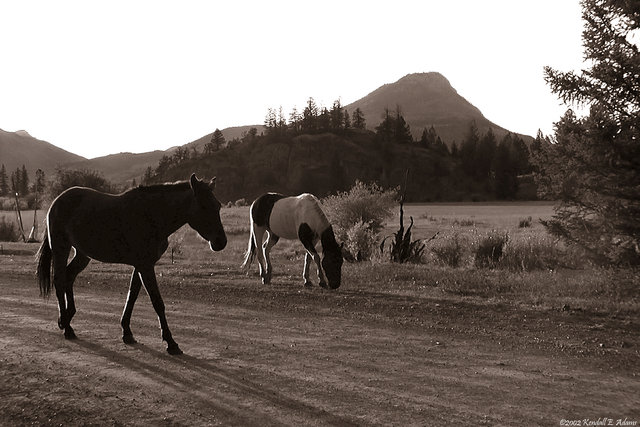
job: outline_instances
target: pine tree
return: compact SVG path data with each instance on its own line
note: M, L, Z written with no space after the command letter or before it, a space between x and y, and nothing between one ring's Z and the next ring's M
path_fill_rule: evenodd
M437 134L433 125L428 129L425 127L423 130L419 143L422 147L426 148L433 149L435 146Z
M7 196L9 193L9 184L8 177L6 171L5 165L3 163L0 168L0 196Z
M554 143L541 142L535 159L536 179L543 196L560 200L553 219L544 223L552 233L585 248L595 259L609 263L640 264L640 153L640 59L638 46L632 43L631 34L637 34L640 27L640 3L636 1L604 0L582 0L585 29L583 34L584 58L592 67L579 73L559 71L545 67L545 78L551 89L564 102L589 107L589 114L579 119L570 109L556 124Z
M366 127L366 121L364 115L364 114L360 108L355 108L357 109L353 112L352 119L352 125L355 129L364 130Z
M318 127L318 108L314 100L311 96L308 100L307 105L303 111L302 118L302 131L306 133L315 133Z
M19 190L18 190L21 195L25 195L29 194L29 178L27 170L25 165L23 164L21 169L20 170L20 183Z
M346 129L350 129L351 127L351 119L349 114L347 110L345 108L344 111L344 115L343 120L344 128Z
M45 172L40 169L36 169L36 176L33 188L33 193L43 193L46 185L45 176Z
M212 135L209 143L205 144L204 151L207 154L211 154L216 151L220 150L220 148L224 145L226 141L222 132L217 127ZM274 110L270 109L269 111L274 113L272 117L276 117ZM277 122L275 120L273 126L277 126ZM272 128L266 127L269 129L276 129Z
M397 106L396 111L395 118L394 141L401 144L413 142L413 138L411 132L409 124L405 120L402 114L399 106Z
M490 127L486 134L483 135L478 142L475 157L475 166L474 175L479 179L485 180L489 178L491 169L492 162L497 146L495 135Z
M340 100L336 100L333 104L332 108L330 112L330 128L334 131L338 131L344 129L344 115L343 113L344 109L341 104Z
M471 177L476 175L476 158L479 140L478 129L474 120L472 120L464 140L459 148L459 154L461 161L462 169L467 176Z

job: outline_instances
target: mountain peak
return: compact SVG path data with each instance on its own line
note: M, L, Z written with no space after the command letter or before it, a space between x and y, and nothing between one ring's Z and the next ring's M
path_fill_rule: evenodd
M414 73L408 74L401 78L395 83L406 83L436 85L440 85L448 87L451 87L450 83L447 78L438 72L424 72L422 73Z
M364 115L367 125L371 129L375 128L382 120L385 109L393 111L398 107L411 128L414 138L419 138L424 128L433 127L445 143L461 142L469 128L471 121L475 121L480 132L484 133L490 128L499 133L506 133L505 130L486 119L478 109L461 96L451 85L447 78L437 72L407 74L396 82L383 85L365 97L345 107L350 111L360 108Z

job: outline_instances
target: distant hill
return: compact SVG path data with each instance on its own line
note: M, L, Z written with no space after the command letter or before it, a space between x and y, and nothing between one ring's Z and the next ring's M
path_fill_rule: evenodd
M164 151L160 150L142 153L121 153L90 159L68 165L69 167L86 169L99 171L107 179L113 183L122 185L131 183L134 179L139 183L147 168L149 167L156 168L159 161L164 155L171 156L177 147L172 147ZM225 140L229 141L235 138L239 138L252 127L256 127L260 133L264 127L261 125L253 126L231 127L222 130ZM198 151L202 151L205 144L211 140L213 132L182 146L184 147L196 147Z
M464 138L473 119L476 123L480 134L484 134L490 127L499 138L508 131L484 117L480 110L471 104L456 91L444 76L436 72L410 74L393 83L384 85L362 98L344 107L352 114L358 107L364 114L367 127L372 130L382 121L385 109L395 112L398 105L406 122L410 125L412 133L415 139L419 139L424 129L429 128L433 125L437 133L446 144L450 145L455 141L459 145Z
M15 132L8 132L0 129L0 164L4 164L8 175L13 171L25 165L30 176L34 176L36 170L41 169L48 175L53 172L58 165L62 165L87 159L57 147L48 142L34 138L27 132L23 130Z
M170 153L171 149L166 151L156 150L156 151L141 153L119 153L71 163L66 166L72 169L79 169L94 170L100 172L106 179L115 184L128 184L135 179L138 183L149 165L154 169L163 155Z
M259 134L264 131L264 125L247 125L245 126L231 127L221 130L227 143L232 140L237 138L239 139L243 137L251 128L256 128ZM198 151L202 151L205 145L210 142L213 134L212 132L204 136L185 145L188 147L196 147Z
M457 93L444 76L435 72L410 74L393 83L383 85L366 96L344 107L351 113L358 107L363 111L368 128L372 130L381 122L385 107L394 112L398 105L405 120L410 126L415 139L419 139L424 128L434 127L443 141L449 145L455 141L459 144L464 138L469 128L470 123L473 119L481 135L491 128L499 139L508 131L484 117L478 109ZM177 146L163 151L158 150L144 153L124 153L114 154L89 160L56 147L47 142L32 138L26 131L12 132L0 131L0 161L10 171L25 164L29 171L41 168L49 175L57 165L95 170L103 174L107 179L116 184L126 184L135 179L139 182L148 166L155 168L163 155L171 156ZM264 129L263 125L250 125L222 129L226 141L241 137L252 127L257 128L259 135ZM212 132L182 146L195 147L201 152L205 144L211 140ZM350 157L348 144L338 156ZM530 142L533 138L521 135L526 142ZM307 160L300 157L302 169ZM360 156L362 162L373 161Z

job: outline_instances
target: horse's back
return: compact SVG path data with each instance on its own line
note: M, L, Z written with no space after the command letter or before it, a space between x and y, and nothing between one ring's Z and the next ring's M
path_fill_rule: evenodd
M278 236L287 239L297 239L299 230L302 224L306 224L318 235L330 225L320 207L318 199L310 193L305 193L298 196L287 197L277 200L274 204L269 221L269 228Z
M269 228L271 214L274 206L277 201L286 197L279 193L266 193L257 198L252 204L250 210L251 219L253 223L260 227Z
M131 208L120 195L111 195L88 188L82 187L72 187L59 195L52 204L47 215L47 224L51 238L51 244L69 244L91 258L107 262L127 262L123 254L126 250L132 235L139 233L140 228L144 227L144 223L135 223L127 213Z
M83 187L71 187L60 194L52 203L47 214L47 220L51 228L58 224L70 221L80 212L84 210L87 203L87 199L100 199L102 194L92 189Z

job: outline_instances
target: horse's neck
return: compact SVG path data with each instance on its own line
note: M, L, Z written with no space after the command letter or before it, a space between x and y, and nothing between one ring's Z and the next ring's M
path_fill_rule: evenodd
M154 216L154 224L162 234L170 235L187 223L189 215L189 210L192 200L192 193L191 189L187 187L187 189L174 189L164 192L160 192L152 194L148 194L151 214Z
M328 228L330 228L330 224L324 213L317 202L314 202L309 208L309 213L314 219L314 223L315 229L314 231L320 235L327 231Z
M320 238L323 253L339 250L339 246L337 243L332 227L329 226L321 233Z

